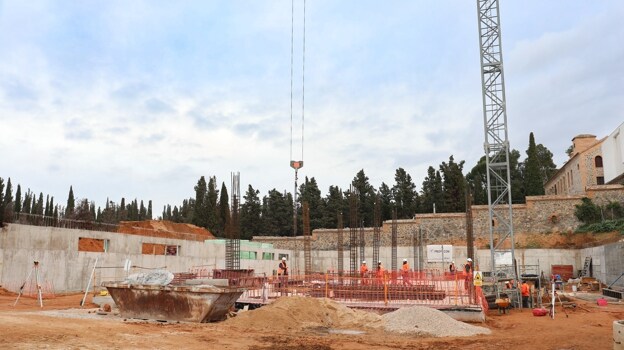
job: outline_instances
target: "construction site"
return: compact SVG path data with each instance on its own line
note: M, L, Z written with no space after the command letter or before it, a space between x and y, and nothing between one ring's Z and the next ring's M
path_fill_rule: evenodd
M363 227L357 190L349 189L348 223L340 212L336 228L311 230L308 202L297 202L298 173L303 167L303 135L301 158L289 161L294 174L294 232L288 237L255 236L249 240L241 240L240 223L241 194L239 173L231 173L229 212L224 238L217 238L205 228L162 220L130 221L108 224L16 213L0 229L0 342L2 349L152 349L156 348L281 350L286 349L491 349L512 348L553 349L624 349L624 239L621 232L572 234L580 224L573 211L585 196L600 204L624 200L624 185L616 184L587 186L583 195L548 195L527 197L526 204L511 203L510 159L498 0L477 0L478 13L485 157L487 172L487 205L474 206L466 193L466 213L417 214L410 219L381 220L381 197L375 197L373 225ZM297 232L297 221L301 219L303 232ZM291 105L291 159L292 155L292 109Z

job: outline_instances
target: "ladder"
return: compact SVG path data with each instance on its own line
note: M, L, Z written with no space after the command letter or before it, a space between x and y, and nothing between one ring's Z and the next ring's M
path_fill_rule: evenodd
M582 272L580 277L589 277L590 275L590 269L592 261L592 257L589 256L585 258L585 260Z

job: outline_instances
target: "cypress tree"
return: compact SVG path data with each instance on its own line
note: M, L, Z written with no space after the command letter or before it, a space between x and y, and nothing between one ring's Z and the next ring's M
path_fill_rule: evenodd
M6 189L4 197L5 208L9 208L8 207L13 201L12 186L10 176L7 181Z
M207 184L205 180L204 176L201 176L196 186L194 187L195 191L195 204L191 223L199 227L208 227L208 222L206 201L207 193Z
M147 220L152 220L153 215L152 212L152 200L150 200L148 201L147 216Z
M219 237L224 237L225 233L225 226L229 219L230 215L229 195L228 194L227 188L224 182L222 182L218 206L218 210L219 214L218 219L218 224L214 234Z
M20 213L22 208L21 189L20 183L19 185L18 183L17 187L14 205L14 212L16 213ZM28 211L30 208L30 206L28 206Z
M50 210L50 198L49 193L46 197L46 201L45 205L44 216L52 216L49 214Z
M67 218L71 218L73 214L75 207L75 200L73 190L73 186L70 186L70 188L68 196L67 205L65 209L65 215Z
M217 188L217 182L216 177L212 176L209 180L208 185L206 200L206 204L205 208L207 215L207 229L212 232L214 232L217 230L219 223L219 214L218 207L219 191Z
M35 214L39 215L43 215L44 214L43 209L44 211L43 205L44 207L43 200L43 194L41 191L37 202L35 208Z
M525 182L525 187L526 195L529 196L544 195L544 190L542 177L540 173L540 169L538 156L535 142L533 132L531 132L529 138L529 145L527 151L527 158L525 162L525 174L524 178Z

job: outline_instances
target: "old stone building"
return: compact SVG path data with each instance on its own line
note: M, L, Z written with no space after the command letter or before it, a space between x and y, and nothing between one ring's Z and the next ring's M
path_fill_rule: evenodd
M596 135L582 134L572 138L573 147L570 158L551 178L545 185L545 195L584 195L588 187L596 185L601 185L605 184L602 151L601 146L607 137L597 140Z

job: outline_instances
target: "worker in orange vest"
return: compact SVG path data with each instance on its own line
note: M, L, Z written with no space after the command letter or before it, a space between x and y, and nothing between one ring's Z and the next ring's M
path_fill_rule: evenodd
M530 291L530 287L525 279L522 283L521 286L521 291L523 307L528 308L529 306Z
M362 261L362 263L360 267L360 275L362 280L362 284L367 284L367 279L368 268L366 264L366 261Z
M408 285L410 284L409 277L409 272L410 268L407 259L403 259L403 263L401 268L401 272L402 280L404 285Z
M383 282L384 273L385 271L382 265L382 262L380 261L378 261L377 269L376 271L376 275L379 281Z

